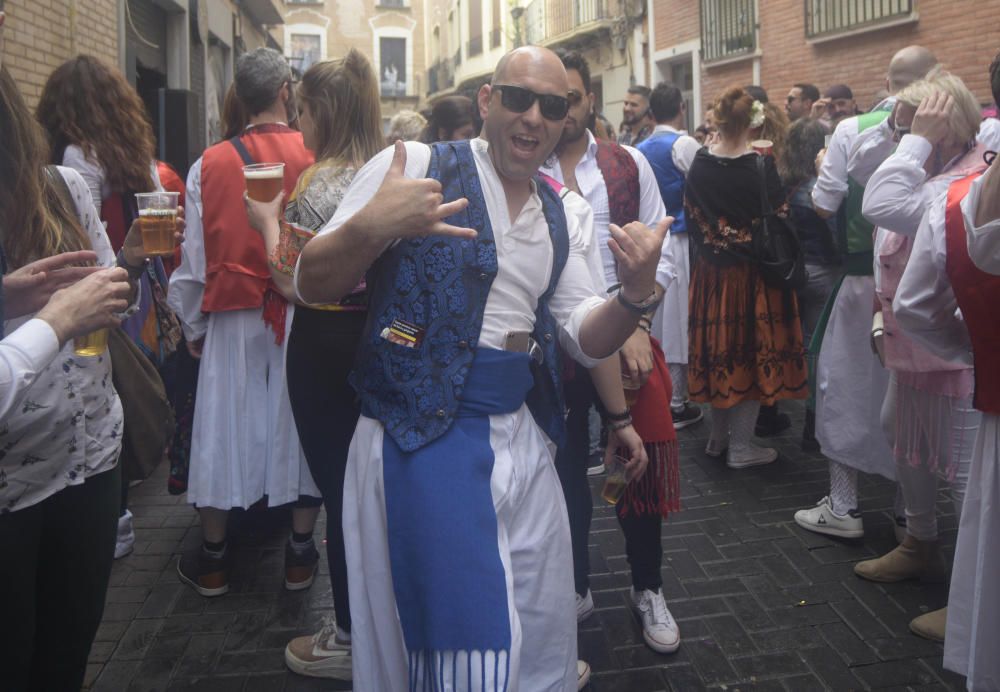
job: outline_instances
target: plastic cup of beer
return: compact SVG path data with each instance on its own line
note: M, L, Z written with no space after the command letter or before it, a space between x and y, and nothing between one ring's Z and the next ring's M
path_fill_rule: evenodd
M607 476L601 492L602 497L609 505L616 505L623 495L628 482L627 480L625 467L627 460L617 454L612 457L607 469Z
M751 148L760 155L765 156L773 155L773 144L772 140L760 139L751 142Z
M151 193L136 193L136 199L139 213L140 227L144 253L149 256L169 256L173 254L175 245L174 241L179 193L175 192L153 192Z
M103 328L90 333L86 335L74 338L74 352L76 356L92 357L101 355L106 351L108 342L108 328Z
M250 199L261 202L271 202L284 187L284 163L261 163L244 166L243 170L246 183L247 193Z
M634 406L639 397L641 386L639 382L634 380L628 375L624 373L622 375L622 381L626 405L630 407Z

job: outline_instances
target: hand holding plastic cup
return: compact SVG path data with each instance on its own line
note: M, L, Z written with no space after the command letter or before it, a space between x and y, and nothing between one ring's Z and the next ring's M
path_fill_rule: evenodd
M284 163L261 163L248 165L243 168L248 198L261 202L270 202L284 189Z
M616 454L611 459L607 467L607 476L601 492L603 498L609 505L616 505L620 500L623 495L628 483L626 472L626 468L627 460Z
M108 328L103 328L82 336L74 337L74 354L78 356L89 357L99 356L106 351L108 342Z
M143 251L148 256L172 256L175 247L174 236L177 229L176 225L179 193L175 192L152 192L135 194L139 214Z

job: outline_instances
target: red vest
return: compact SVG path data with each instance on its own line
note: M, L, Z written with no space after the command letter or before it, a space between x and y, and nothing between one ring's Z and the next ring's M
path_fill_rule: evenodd
M604 141L597 141L596 161L605 183L608 197L610 222L621 227L639 219L639 207L640 189L637 165L629 152L619 145Z
M997 298L1000 294L1000 277L982 271L972 261L968 252L966 228L960 205L977 175L973 175L952 183L948 190L946 213L946 268L948 277L971 338L973 350L975 383L974 407L986 413L1000 416L1000 321L997 317Z
M101 209L100 218L104 222L112 249L116 253L121 249L128 231L123 204L123 194L114 192L101 200Z
M243 198L245 187L242 158L228 140L209 147L203 154L201 169L202 222L206 260L206 284L201 311L208 313L261 307L271 277L262 237L248 223ZM255 161L261 163L284 162L284 187L287 200L302 172L315 162L312 153L305 149L301 133L279 124L268 124L255 127L241 135L241 141Z
M157 160L156 163L161 185L167 192L177 192L179 196L178 201L179 206L184 207L186 191L185 183L171 165L165 162ZM178 245L173 255L169 257L163 257L164 268L168 277L180 265L181 259L181 246Z

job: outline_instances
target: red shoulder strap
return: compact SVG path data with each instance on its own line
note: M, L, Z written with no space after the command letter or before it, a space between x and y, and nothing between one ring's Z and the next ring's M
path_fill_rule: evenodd
M605 182L608 198L611 223L622 226L637 220L639 216L639 191L638 168L632 156L621 146L612 142L597 141L597 163Z
M947 194L945 219L946 241L946 269L951 275L958 265L968 259L968 253L965 224L960 204L967 194L972 184L983 172L979 171L955 181L949 186Z

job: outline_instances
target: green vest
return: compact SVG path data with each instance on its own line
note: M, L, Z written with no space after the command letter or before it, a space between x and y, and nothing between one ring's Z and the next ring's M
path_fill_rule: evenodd
M864 218L861 211L865 187L848 176L848 193L838 212L838 246L842 254L845 273L849 275L873 275L873 236L874 226ZM882 110L867 113L857 116L859 134L882 123L889 116L890 111Z

